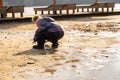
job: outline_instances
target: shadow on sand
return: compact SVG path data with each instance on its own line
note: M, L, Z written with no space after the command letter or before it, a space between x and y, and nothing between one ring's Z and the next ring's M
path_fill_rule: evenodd
M41 49L39 50L35 49L31 49L29 50L28 50L14 54L13 56L24 55L35 55L33 56L38 55L46 55L53 54L58 51L55 49Z
M10 22L4 22L1 24L0 22L0 29L9 29L15 27L15 28L21 26L33 26L35 25L31 22L26 22L28 21L24 22L20 22L10 21L12 22L8 21Z

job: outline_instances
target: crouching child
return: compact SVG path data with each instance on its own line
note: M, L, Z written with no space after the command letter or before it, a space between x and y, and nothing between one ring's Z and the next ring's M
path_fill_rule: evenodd
M55 23L55 20L53 18L47 17L43 17L36 15L32 17L32 21L36 24L37 28L37 29L34 35L33 42L37 42L37 45L35 45L34 44L33 49L44 49L44 45L46 41L46 40L51 42L52 44L52 48L58 48L58 44L59 46L58 41L58 40L62 38L64 36L64 32L60 25Z

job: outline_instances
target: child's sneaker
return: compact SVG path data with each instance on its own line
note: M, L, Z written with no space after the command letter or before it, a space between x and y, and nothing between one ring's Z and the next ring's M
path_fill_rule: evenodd
M42 46L35 45L34 44L33 49L44 49L44 47Z

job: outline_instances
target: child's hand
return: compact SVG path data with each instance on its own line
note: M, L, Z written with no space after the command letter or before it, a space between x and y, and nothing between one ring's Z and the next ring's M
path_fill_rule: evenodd
M34 43L36 43L36 41L31 42Z

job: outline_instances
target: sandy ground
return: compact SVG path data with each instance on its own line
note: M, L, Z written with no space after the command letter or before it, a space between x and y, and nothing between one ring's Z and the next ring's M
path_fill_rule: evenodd
M120 21L120 17L119 15L109 16L91 17L79 18L81 17L76 18L72 17L68 19L65 19L57 20L57 23L61 24L65 32L65 36L59 41L59 45L60 44L58 49L54 49L36 50L32 49L33 44L32 41L35 30L36 29L35 24L28 22L24 22L20 23L16 22L0 24L0 80L120 80L120 68L119 70L120 64L120 53L119 55L120 49ZM51 46L51 42L48 42L45 44Z

